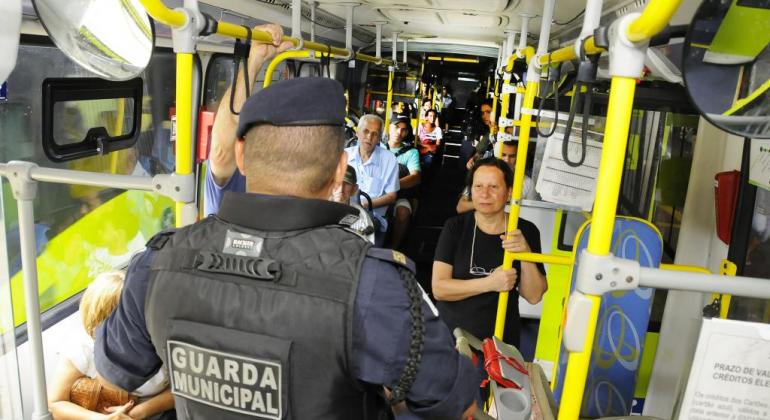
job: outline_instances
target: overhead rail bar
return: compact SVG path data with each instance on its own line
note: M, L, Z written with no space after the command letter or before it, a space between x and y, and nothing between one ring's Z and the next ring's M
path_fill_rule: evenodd
M628 40L632 42L638 42L649 39L663 30L667 25L677 8L672 8L670 0L651 0L642 13L635 21L628 26L626 33ZM578 56L573 46L567 46L539 57L538 62L540 66L548 64L549 60L553 64L577 59ZM606 51L605 49L596 46L594 35L586 38L584 45L586 55L598 54Z
M389 65L393 65L393 62L389 60L382 60L382 62L373 56L361 53L356 53L351 49L335 47L320 43L291 37L292 36L283 36L282 41L287 41L292 43L296 47L302 47L309 50L326 53L330 52L336 56L349 58L377 64ZM151 17L156 20L173 28L177 28L185 26L189 20L183 11L170 9L164 4L162 0L139 0ZM246 29L242 26L222 21L216 21L216 34L233 38L246 38L248 35ZM272 39L271 35L265 31L253 30L251 36L252 40L265 43L271 43Z
M675 12L680 1L662 0L650 0L638 18L628 26L626 33L628 40L635 43L649 39L661 32L668 24Z

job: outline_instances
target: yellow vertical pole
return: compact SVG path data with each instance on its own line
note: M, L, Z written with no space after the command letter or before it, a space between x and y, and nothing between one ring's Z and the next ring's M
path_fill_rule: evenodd
M500 118L508 118L508 112L510 104L510 93L501 93L501 99L502 97L501 103ZM510 86L511 82L510 78L515 58L515 55L513 55L507 60L507 64L505 70L507 76L504 76L503 89L504 91L507 86Z
M494 87L493 96L492 113L491 118L495 118L497 110L498 93L499 83L499 78L495 78L495 83Z
M491 78L488 76L486 84L486 90L485 97L489 97L489 94L491 86Z
M500 125L500 119L508 119L508 112L510 105L510 93L501 93L501 107L500 114L498 118L498 128ZM513 55L507 59L507 63L505 69L504 82L503 80L502 92L504 92L511 83L511 73L513 68L513 64L516 56ZM496 157L500 158L501 154L501 143L497 141L494 151ZM497 132L505 132L502 128Z
M187 175L192 173L192 86L193 64L193 54L189 53L176 53L176 134L175 149L176 153L175 158L176 174L181 175ZM183 220L183 209L186 203L182 202L176 202L175 208L176 226L181 228Z
M507 231L511 231L517 229L520 210L520 202L524 184L525 172L532 117L531 113L523 113L520 124L516 163L514 173L514 180ZM502 340L505 326L509 293L503 291L499 296L495 326L495 337ZM539 85L538 81L528 81L524 98L523 107L531 109L534 105L534 101ZM510 252L505 252L503 264L503 269L511 269L514 259L514 254Z
M389 72L388 84L388 88L386 105L385 116L385 126L382 128L387 132L390 122L391 115L392 111L393 87L394 72L391 68Z
M636 83L635 78L623 77L612 77L602 153L597 182L593 215L587 250L594 255L606 255L610 253L611 241L621 180ZM570 353L563 387L564 391L559 408L559 419L578 419L582 402L601 300L601 296L587 295L592 304L583 351L574 353Z
M116 99L117 109L114 125L115 129L113 134L116 136L123 134L124 123L125 113L125 98ZM118 152L112 152L110 155L110 173L114 174L118 174L118 167L120 155ZM137 129L141 132L141 126ZM141 107L141 104L140 104L134 106L138 106Z

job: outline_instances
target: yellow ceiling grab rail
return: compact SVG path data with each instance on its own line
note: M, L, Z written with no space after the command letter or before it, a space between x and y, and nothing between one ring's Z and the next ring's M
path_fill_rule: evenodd
M344 48L334 47L319 43L310 41L306 41L288 36L283 36L282 40L290 42L296 47L301 47L305 49L332 54L341 57L348 57L363 61L390 66L394 63L392 61L360 53L355 53ZM162 0L139 0L149 15L158 21L174 28L180 27L185 25L187 19L184 13L177 10L170 9L166 7ZM216 34L224 36L243 39L247 37L247 31L244 27L223 21L218 21ZM254 30L251 36L252 40L262 42L268 43L272 42L272 37L268 32Z
M651 0L645 7L641 15L627 27L626 35L631 42L640 42L651 38L659 33L666 27L679 6L680 1L662 0Z
M627 38L632 42L639 42L650 38L657 34L665 28L679 5L679 1L663 0L651 0L637 19L629 25L626 34ZM548 64L549 59L551 63L558 63L578 59L574 46L570 45L539 57L538 64L542 66ZM586 54L591 55L601 53L606 50L596 46L592 36L585 40L585 46Z

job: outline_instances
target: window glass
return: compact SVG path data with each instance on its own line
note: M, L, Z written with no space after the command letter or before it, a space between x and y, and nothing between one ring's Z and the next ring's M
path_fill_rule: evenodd
M129 134L133 128L133 117L132 112L134 105L134 98L104 99L80 101L63 101L54 103L53 121L55 142L60 145L74 144L83 141L91 128L102 127L106 129L109 136L114 137Z
M147 240L160 229L174 225L172 200L150 193L84 186L38 183L38 197L34 203L41 309L44 311L85 288L94 276L104 271L127 264L132 254L142 249ZM44 79L51 77L96 77L72 62L53 46L21 45L16 68L8 78L8 100L0 103L0 161L21 160L33 162L41 166L105 173L150 176L174 171L174 156L170 133L175 91L175 57L171 52L156 52L143 75L144 89L139 140L133 148L63 163L53 163L48 160L41 147L41 86ZM15 325L25 322L16 204L8 184L4 179L2 189L10 278ZM67 104L67 121L61 121L61 131L74 124L81 131L71 134L73 138L94 126L103 125L109 129L118 130L123 121L118 103L108 101L96 106L90 101L74 101ZM124 125L121 131L130 129Z
M10 290L7 286L9 278L6 264L0 264L0 302L0 419L13 419L22 418L18 370L18 366L16 354L13 318ZM0 261L7 260L4 243L5 239L5 231L2 223L0 223ZM3 220L2 196L0 196L0 221Z
M757 187L756 192L754 211L743 275L753 277L765 278L770 282L770 191ZM770 323L770 300L749 298L733 296L730 303L728 318L757 322Z
M216 112L220 102L226 91L232 83L234 70L234 59L232 55L222 54L214 54L208 63L206 70L203 103L207 111ZM282 80L294 77L294 70L297 66L293 60L287 60L278 64L275 69L272 76L272 81ZM251 91L252 94L262 89L268 64L266 62L257 76ZM239 85L243 83L243 75L238 81ZM239 70L243 68L243 61L239 66ZM291 66L292 71L289 71Z

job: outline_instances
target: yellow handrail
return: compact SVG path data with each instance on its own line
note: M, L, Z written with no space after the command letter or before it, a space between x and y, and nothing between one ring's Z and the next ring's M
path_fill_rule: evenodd
M516 53L517 57L523 55L526 61L526 63L530 63L532 58L535 54L535 50L532 46L527 46L522 50L518 50Z
M578 58L573 45L571 45L554 51L548 54L545 54L539 57L538 64L542 66L546 65L550 62L555 64L576 59ZM586 54L589 55L599 54L605 51L603 48L596 47L593 35L592 37L587 38L584 45Z
M337 56L348 57L352 55L355 59L368 62L385 65L393 65L392 60L380 59L366 54L354 53L344 48L333 47L320 43L309 41L303 41L299 39L288 36L283 36L282 40L290 42L296 47L302 46L305 49L332 54ZM158 21L172 27L179 27L184 25L186 21L186 16L181 12L170 9L164 5L163 0L139 0L144 7L148 14ZM247 31L244 27L227 22L221 21L217 21L217 34L234 38L244 38L248 35ZM256 41L269 43L272 42L272 37L269 33L262 31L256 30L252 32L252 40Z
M520 210L520 203L523 189L530 133L530 126L532 118L532 114L526 113L521 116L521 128L519 131L519 136L513 186L507 232L517 229ZM501 292L499 295L496 319L495 324L495 337L502 340L504 331L506 318L509 292ZM534 104L534 100L538 89L539 81L528 81L522 107L532 108ZM511 269L516 254L509 252L505 252L502 269Z
M192 96L193 54L187 53L176 53L176 125L175 158L176 174L181 175L188 175L192 173ZM184 206L188 203L180 202L176 202L175 206L176 226L181 227L183 223L183 212Z
M678 271L687 272L693 272L707 274L711 274L711 271L703 267L697 266L684 265L674 264L660 264L659 268L666 270Z
M179 27L185 25L186 17L184 13L169 8L160 0L140 0L140 2L148 13L153 19L172 27Z
M386 102L385 116L385 120L384 127L382 127L382 131L388 133L392 110L393 88L394 72L389 70L388 87ZM434 93L434 104L435 102L435 91Z
M513 258L520 261L538 263L558 265L569 266L573 265L572 256L564 256L547 254L537 253L512 253Z
M680 5L681 0L651 0L645 7L641 15L633 22L628 27L626 34L628 38L631 42L639 42L651 38L665 28Z
M292 50L283 52L275 56L270 62L266 70L265 75L265 79L263 82L263 88L269 87L272 81L274 71L280 63L288 59L299 58L310 58L310 50Z

